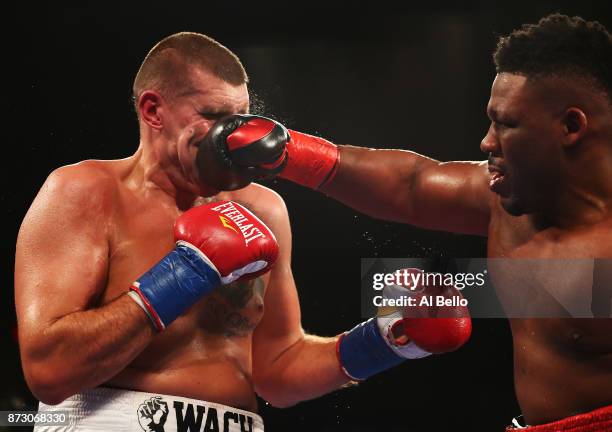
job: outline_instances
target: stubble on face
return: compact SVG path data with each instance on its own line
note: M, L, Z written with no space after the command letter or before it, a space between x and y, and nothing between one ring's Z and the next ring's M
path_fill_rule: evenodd
M210 72L202 69L197 68L191 71L189 79L189 87L178 93L175 104L178 118L177 123L182 129L191 128L195 130L193 138L187 142L181 142L176 150L179 164L182 172L187 182L195 187L199 195L208 196L218 193L207 186L199 183L195 161L199 144L216 121L223 117L228 115L248 112L249 104L249 96L246 84L234 85L220 79Z

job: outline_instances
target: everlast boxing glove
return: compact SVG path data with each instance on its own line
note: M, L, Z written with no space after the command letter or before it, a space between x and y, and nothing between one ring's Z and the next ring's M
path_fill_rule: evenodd
M272 232L252 213L237 203L230 201L221 201L192 208L180 216L175 222L174 233L176 244L175 248L132 284L129 294L145 311L158 331L162 330L201 298L221 284L227 284L239 279L250 279L268 271L278 257L278 245Z

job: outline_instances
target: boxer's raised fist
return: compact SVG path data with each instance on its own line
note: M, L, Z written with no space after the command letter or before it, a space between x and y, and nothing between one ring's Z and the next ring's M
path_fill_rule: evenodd
M210 129L204 139L200 142L196 159L196 166L200 182L219 190L232 190L242 188L254 180L270 177L279 173L284 167L287 162L287 154L286 145L290 138L287 129L278 122L264 117L245 114L236 114L221 118Z
M420 269L411 268L399 270L413 276L405 279L411 281L418 281L412 286L388 285L383 290L383 297L390 299L397 299L403 296L414 298L414 306L407 306L393 310L388 314L379 316L378 320L381 331L388 341L408 358L414 358L415 346L427 353L442 353L454 351L466 343L471 334L471 320L468 308L459 304L463 297L460 291L453 286L439 283L427 283L427 281L438 282L435 277L424 278L427 274ZM440 299L450 300L450 306L438 306ZM423 356L416 350L419 357Z
M160 397L152 397L139 406L138 411L138 420L142 429L147 432L165 432L164 425L167 419L169 410L167 403Z
M274 235L260 219L242 205L232 201L220 201L195 207L187 211L176 220L174 228L175 239L178 245L190 246L200 251L205 259L212 263L220 275L221 283L226 285L239 279L250 279L266 272L275 261L278 255L278 245Z
M277 175L281 177L311 188L318 188L330 181L334 177L339 165L339 151L337 146L322 138L287 129L276 121L256 115L237 114L222 118L212 127L199 145L196 161L199 181L205 185L220 190L232 190L244 187L252 181Z
M252 278L268 271L278 257L278 245L273 234L261 220L243 206L231 201L220 201L190 209L176 220L174 230L176 242L176 247L136 281L132 285L130 295L145 311L158 330L162 330L201 298L209 293L220 284L227 284L240 279Z

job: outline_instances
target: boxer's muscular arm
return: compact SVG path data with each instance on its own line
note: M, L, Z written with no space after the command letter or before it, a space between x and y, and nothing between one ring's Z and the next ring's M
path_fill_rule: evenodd
M423 228L470 234L486 235L489 221L491 193L488 186L487 162L440 162L409 151L373 149L348 146L340 146L340 162L338 171L332 181L322 187L322 191L345 204L373 217L412 224Z
M112 200L112 186L104 175L82 166L73 166L59 169L50 176L35 199L22 224L17 243L15 277L15 291L22 364L27 381L34 394L45 403L58 403L76 392L102 384L120 371L148 345L154 333L147 317L135 302L124 295L101 307L95 306L105 287L109 262L108 236L111 222Z
M269 218L264 220L276 235L280 249L280 257L270 273L265 299L265 312L262 320L255 331L253 342L253 374L256 390L259 395L275 406L284 407L292 405L300 401L314 398L337 389L349 381L346 375L341 371L336 354L336 345L337 337L324 338L305 334L302 328L299 301L290 265L291 253L291 233L286 209L280 197L274 196L273 203L269 203L268 208L274 207L274 214Z
M489 221L490 206L493 195L489 190L486 162L454 162L442 163L409 151L395 150L380 150L347 146L337 146L324 139L284 128L278 123L263 117L247 115L235 115L220 119L215 126L216 130L225 132L208 135L199 148L198 159L232 161L213 171L207 164L200 171L222 173L218 188L230 190L258 178L276 175L308 187L317 188L352 207L374 217L412 224L425 228L462 233L486 235ZM209 153L220 154L220 158L208 158ZM266 139L261 138L264 131Z

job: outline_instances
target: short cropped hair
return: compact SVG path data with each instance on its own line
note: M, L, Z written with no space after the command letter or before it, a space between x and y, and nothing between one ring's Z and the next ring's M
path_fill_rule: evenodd
M612 36L604 26L596 21L586 21L580 17L571 17L556 13L543 18L536 24L526 24L510 34L499 39L493 58L498 73L506 72L523 75L528 78L538 78L546 76L569 76L581 78L607 94L609 100L612 101Z
M168 96L175 95L179 89L188 90L190 84L188 71L190 66L198 66L213 73L217 77L233 85L239 85L248 83L248 77L244 68L238 57L227 48L211 38L202 34L190 32L181 32L169 36L160 41L150 50L140 67L133 84L133 92L134 104L136 105L139 97L146 89L155 89Z

